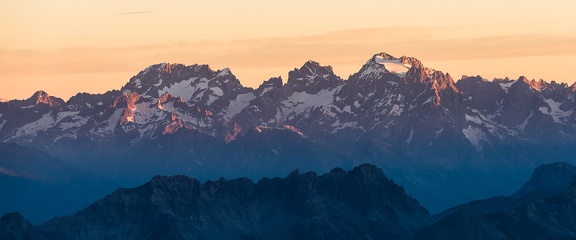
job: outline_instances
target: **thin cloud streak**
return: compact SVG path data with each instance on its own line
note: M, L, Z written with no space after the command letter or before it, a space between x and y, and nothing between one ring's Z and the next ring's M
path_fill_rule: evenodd
M131 12L122 12L117 14L120 15L128 15L139 14L143 14L152 13L156 11L133 11Z
M51 51L31 49L17 50L0 50L0 80L17 79L22 76L36 76L47 79L49 75L100 73L123 73L130 72L134 75L139 71L152 64L163 62L191 64L209 64L218 68L229 67L245 85L256 86L269 77L283 75L292 68L301 66L307 59L334 66L334 70L345 78L349 74L359 70L363 63L375 53L385 51L398 57L403 54L419 58L426 65L433 68L427 62L493 59L546 56L576 56L576 36L538 35L518 35L483 37L442 38L443 32L452 30L433 28L387 28L385 29L363 29L333 32L311 36L255 39L224 41L179 42L149 45L117 47L95 47L69 48ZM460 71L456 69L439 69L447 72ZM119 79L121 83L129 79ZM480 71L475 74L486 74Z
M109 68L95 68L96 71L125 71L130 65L128 61L146 62L150 64L170 60L181 60L189 63L228 64L241 67L261 68L295 66L294 61L318 60L317 58L332 60L324 64L358 64L359 66L373 54L380 51L394 51L389 53L393 55L404 54L422 59L437 61L496 58L507 58L552 55L576 55L576 37L568 36L516 35L461 39L436 39L428 30L417 34L405 29L393 33L388 29L370 29L366 30L335 32L322 35L288 38L251 39L223 42L213 41L168 43L164 44L118 47L96 47L70 48L53 51L37 50L0 50L0 59L3 63L0 70L7 71L18 69L18 66L29 68L34 61L44 64L34 64L41 73L51 72L66 73L77 70L81 65L94 66L104 66L113 65ZM42 71L43 66L50 66Z

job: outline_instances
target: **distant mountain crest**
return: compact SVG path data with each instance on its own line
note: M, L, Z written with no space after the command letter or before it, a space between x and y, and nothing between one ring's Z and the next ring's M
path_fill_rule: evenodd
M454 141L458 142L467 141L475 151L486 152L494 146L493 141L515 142L545 136L551 139L575 139L576 127L572 126L576 118L574 93L568 85L531 80L521 77L517 80L504 79L488 81L479 77L464 77L455 83L449 74L427 68L416 58L403 56L399 58L383 52L373 55L360 70L345 81L335 75L330 66L322 66L317 62L309 61L291 71L285 85L280 78L272 78L264 83L256 90L244 87L228 68L214 71L207 65L155 64L138 73L119 92L111 91L105 94L80 94L73 97L66 103L41 91L24 101L12 101L1 110L6 122L0 132L0 139L35 138L26 134L30 126L26 124L38 121L52 110L52 120L38 122L38 127L46 129L58 126L63 120L74 125L73 132L66 132L67 127L51 131L52 139L62 139L60 135L75 137L79 134L89 136L106 129L107 134L97 134L91 139L122 134L138 130L141 134L133 134L131 142L149 138L161 133L145 129L163 129L174 122L165 115L176 116L182 124L219 138L245 133L249 129L256 126L280 127L287 124L302 130L306 135L325 138L329 135L340 132L355 139L388 136L381 122L397 126L395 133L383 140L390 144L407 143L413 146L414 134L419 135L422 142L432 146L440 134L448 134L444 121L448 119ZM11 108L25 109L39 104L50 106L54 110L46 109L32 114L23 121L9 118ZM429 115L435 117L426 122L429 133L413 132L418 119L410 117ZM180 99L182 103L163 105L168 95ZM445 109L437 114L430 112L427 106ZM131 122L136 123L131 127L115 128ZM547 134L539 126L546 122L551 124L544 124ZM107 110L108 105L118 110Z

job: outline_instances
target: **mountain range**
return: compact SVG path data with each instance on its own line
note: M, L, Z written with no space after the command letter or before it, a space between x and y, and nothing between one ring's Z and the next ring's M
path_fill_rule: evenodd
M444 213L431 217L426 209L374 165L364 164L347 171L338 167L320 176L312 172L301 174L297 169L284 178L264 178L255 183L247 178L228 180L223 178L204 182L183 175L169 176L155 176L149 182L134 188L121 188L72 215L54 218L40 225L33 225L18 212L6 214L0 218L0 238L5 239L416 239L576 239L576 167L564 162L542 165L535 170L530 180L512 196L475 201L457 207ZM515 204L501 205L502 199ZM545 180L554 177L552 183Z
M332 67L309 61L289 72L287 82L277 76L265 81L256 89L244 87L229 69L213 70L207 65L158 64L150 66L133 77L121 89L99 94L79 93L66 101L39 90L28 99L0 102L0 140L39 149L82 171L89 171L127 187L140 185L154 175L186 174L201 179L248 177L253 178L284 176L294 170L326 172L335 167L349 168L367 162L382 168L434 213L467 201L510 193L528 178L533 168L544 163L563 161L574 162L576 151L573 147L576 135L576 85L530 80L524 77L487 80L479 76L474 77L464 76L456 82L449 74L427 67L416 58L403 56L398 58L385 53L378 53L369 58L359 71L344 79L334 74Z

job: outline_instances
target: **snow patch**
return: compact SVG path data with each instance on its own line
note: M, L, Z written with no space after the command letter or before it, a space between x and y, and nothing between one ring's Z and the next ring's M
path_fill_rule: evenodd
M435 140L444 130L444 125L442 128L436 131L435 132Z
M405 142L406 142L406 145L409 146L413 138L414 133L414 129L412 127L409 133L409 135Z
M333 133L335 133L343 129L350 128L357 128L355 127L359 124L357 123L359 122L355 121L341 123L339 119L337 119L337 121L330 125L335 128L334 129L332 132Z
M209 95L208 98L207 102L206 103L207 105L211 105L212 103L218 99L218 97L213 95Z
M517 81L512 81L504 83L500 82L499 84L502 89L505 90L506 93L508 93L508 89Z
M162 111L159 111L154 107L158 105L152 105L148 103L137 103L136 105L135 103L135 108L133 111L134 119L133 119L135 123L141 125L156 121L156 120L161 119L165 117L166 113ZM172 107L171 112L175 112L177 110L173 108ZM162 110L162 107L158 109Z
M275 118L276 122L274 123L279 124L283 121L281 121L282 117L282 113L280 108L278 108L277 110L276 108L276 113Z
M426 100L426 101L421 104L424 105L428 103L430 103L434 100L435 96L431 96L431 97Z
M402 114L403 110L403 109L400 105L394 104L392 107L391 111L390 109L389 115L401 116L400 115Z
M217 74L217 78L219 76L226 76L231 74L231 72L229 68L225 68L221 70L220 73Z
M567 123L562 120L572 115L573 114L573 110L568 111L564 111L559 108L562 103L557 102L551 99L545 99L545 101L549 107L548 108L544 107L539 107L539 111L552 117L556 123Z
M263 95L273 89L275 88L273 86L269 86L267 87L266 87L262 90L261 95Z
M222 112L224 113L223 117L227 122L229 121L236 115L249 105L250 101L252 101L255 97L254 93L246 93L244 94L238 94L236 98L234 100L230 101L230 103Z
M494 122L491 118L483 115L476 109L472 109L472 112L476 115L473 115L465 114L465 117L468 122L471 122L482 127L489 132L489 133L502 139L507 135L513 135L515 132L498 123Z
M204 78L198 80L198 78L191 78L189 79L185 80L169 85L171 86L166 86L158 91L158 96L162 96L163 94L167 93L173 96L182 98L184 102L189 102L194 95L196 101L202 96L201 92L208 89L208 79Z
M343 112L353 113L351 111L351 107L352 106L348 105L346 106L342 109L342 113Z
M142 88L142 83L140 79L136 79L135 82L135 88L139 89Z
M525 119L523 123L518 126L518 129L521 131L519 132L524 132L525 127L526 127L529 122L531 117L534 115L532 111L531 111L530 115Z
M64 131L65 130L73 129L74 128L78 128L85 125L88 121L89 119L88 117L84 117L84 118L77 115L74 115L70 120L69 122L59 122L58 126Z
M209 89L213 92L213 94L219 97L224 95L223 90L221 88L217 87L213 87Z
M483 151L482 141L483 141L487 142L485 133L483 132L481 128L475 127L468 125L468 127L462 130L463 133L477 151L479 152Z
M387 71L383 68L379 66L374 66L366 69L361 73L360 78L366 78L371 79L375 78L380 75L386 72Z
M467 121L472 122L473 122L479 125L483 125L484 122L479 117L473 116L466 114L465 113L465 117Z
M98 131L101 132L113 132L116 126L120 120L120 118L124 111L124 109L115 109L115 111L110 118L103 122L106 124L102 130L104 131Z
M38 132L54 126L56 124L56 120L53 116L52 117L51 112L45 114L39 119L33 122L26 124L22 127L18 128L16 132L10 139L18 138L22 136L29 136L33 137L37 136Z
M299 115L304 113L308 110L316 108L325 107L329 107L333 103L334 95L341 87L340 86L330 90L325 89L315 94L309 94L305 92L298 92L294 93L289 97L285 100L281 102L281 109L285 116L295 115Z
M409 69L410 68L401 63L401 60L386 60L382 57L380 56L376 56L375 59L376 62L384 66L388 71L393 73L401 78L404 77Z

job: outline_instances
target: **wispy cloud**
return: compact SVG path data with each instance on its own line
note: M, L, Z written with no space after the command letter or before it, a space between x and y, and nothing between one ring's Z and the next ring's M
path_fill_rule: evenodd
M178 62L187 64L200 63L214 64L218 67L229 67L235 72L242 72L252 74L251 76L237 76L243 81L261 81L270 76L277 76L286 72L270 72L270 69L288 69L299 66L307 60L315 60L323 64L333 64L337 73L342 65L352 69L343 71L343 75L356 70L373 54L382 51L388 51L393 55L399 56L403 54L424 60L424 65L428 61L452 61L482 59L530 57L545 56L576 56L576 36L542 35L514 35L485 37L445 38L443 33L447 29L425 28L385 28L381 29L363 29L333 32L309 36L220 41L178 42L147 45L116 47L94 47L70 48L51 51L33 49L21 50L0 50L0 80L33 74L40 76L45 74L98 73L123 72L136 72L149 65L160 62ZM453 69L440 69L448 72Z
M123 12L117 14L119 15L126 15L141 14L153 13L155 11L134 11L130 12Z

